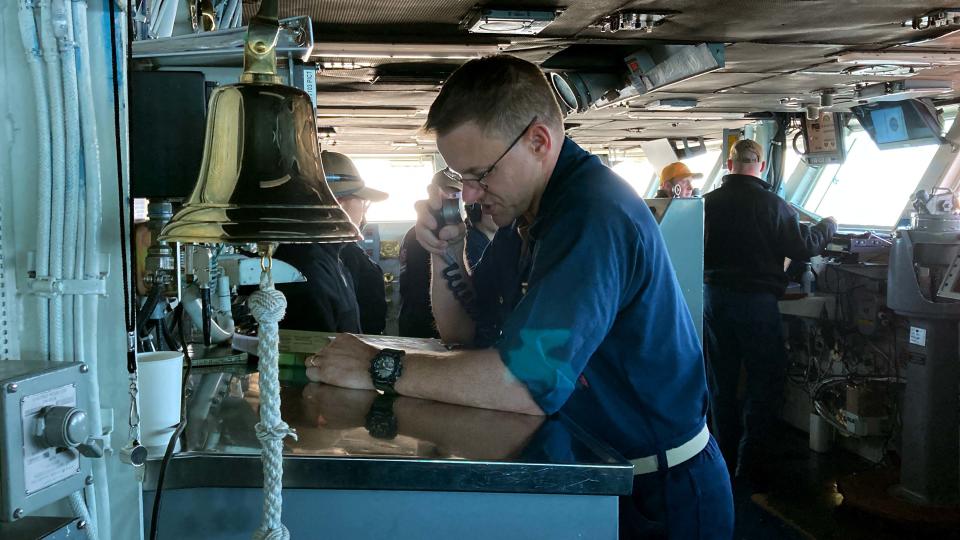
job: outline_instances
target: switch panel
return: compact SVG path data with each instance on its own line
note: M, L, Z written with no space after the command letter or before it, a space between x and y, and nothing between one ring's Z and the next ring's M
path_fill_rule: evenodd
M0 418L2 425L0 436L0 522L17 520L84 487L89 471L89 463L85 456L97 455L88 449L94 442L87 430L86 413L89 370L81 363L28 362L15 360L0 362Z

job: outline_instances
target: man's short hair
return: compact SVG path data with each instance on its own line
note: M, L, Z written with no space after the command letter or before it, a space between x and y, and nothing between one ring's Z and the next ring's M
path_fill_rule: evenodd
M485 134L511 138L517 136L534 118L556 129L563 129L562 113L550 85L541 70L534 64L510 55L495 55L469 61L456 70L447 80L430 108L424 128L428 132L444 135L468 122L475 122Z
M760 144L753 140L749 139L744 139L737 142L731 149L729 155L729 159L734 162L741 163L758 163L763 161L763 150Z

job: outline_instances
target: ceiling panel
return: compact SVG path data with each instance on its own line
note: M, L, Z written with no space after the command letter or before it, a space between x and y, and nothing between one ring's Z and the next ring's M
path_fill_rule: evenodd
M829 60L829 56L840 52L845 47L829 45L797 45L785 44L777 45L754 43L732 43L725 48L726 64L722 72L761 73L790 72L821 64Z
M280 2L281 16L308 15L315 21L315 37L328 56L363 43L382 44L382 56L374 58L372 53L355 61L365 69L338 69L322 72L318 78L319 125L337 128L336 143L342 151L406 155L434 147L424 139L420 148L396 147L390 143L420 140L419 128L440 84L463 59L463 55L429 59L400 59L397 44L432 47L441 52L444 44L469 44L495 51L498 44L517 55L541 64L573 43L606 46L615 64L623 57L611 51L639 47L652 40L680 42L718 41L727 43L725 68L678 84L664 92L653 92L630 100L629 107L616 106L569 116L566 122L579 125L570 131L575 139L624 148L637 148L640 139L670 136L719 136L721 128L744 124L743 118L710 119L711 114L802 110L801 104L818 103L818 90L829 87L838 91L837 104L848 104L855 83L890 79L843 75L846 66L832 62L832 56L849 49L873 50L914 40L930 50L960 48L960 34L941 29L918 31L900 26L901 21L942 6L938 0L665 0L521 0L508 3L512 9L566 7L561 16L539 36L516 37L467 34L458 23L476 5L504 6L487 0L287 0ZM650 33L636 32L600 33L588 26L596 19L620 9L670 10L676 13ZM641 108L650 101L673 97L696 97L699 105L692 111L656 114ZM949 67L921 72L922 77L957 77L960 70ZM244 11L249 18L258 3L245 0ZM327 60L346 61L350 59L330 56Z
M728 91L732 93L757 93L761 94L780 93L811 93L823 88L850 89L857 83L867 80L877 80L875 78L833 74L821 74L806 73L802 74L782 74L774 77L740 86Z
M325 107L358 106L415 106L428 107L436 97L436 92L365 90L367 91L341 92L317 92L317 105Z
M555 38L612 38L620 40L657 39L692 41L699 40L729 42L759 41L773 43L856 44L888 44L935 37L945 32L938 29L919 31L901 27L902 21L944 5L930 0L802 0L785 1L755 0L636 0L580 0L573 2L542 0L515 0L508 5L513 9L565 7L564 13L540 35ZM475 4L504 5L486 1L464 0L288 0L280 3L281 16L309 15L316 24L319 36L359 36L364 34L424 36L428 35L447 36L466 33L458 28L460 21ZM649 33L622 31L611 35L589 27L596 19L621 9L641 9L674 13L666 22ZM244 2L244 13L246 20L255 12L258 2Z
M701 75L688 80L670 86L668 89L671 93L682 94L687 92L694 93L713 93L717 91L752 83L772 76L772 74L764 73L735 73L713 72Z

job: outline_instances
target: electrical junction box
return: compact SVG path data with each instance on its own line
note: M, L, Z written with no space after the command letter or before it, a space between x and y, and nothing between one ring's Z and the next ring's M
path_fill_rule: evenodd
M34 511L66 497L83 488L90 469L89 460L81 456L81 451L86 452L90 441L84 409L88 402L89 370L85 364L70 362L35 362L11 360L0 362L0 458L0 521L16 521Z
M890 398L888 394L882 387L868 384L864 385L850 385L846 387L845 396L845 404L839 411L840 420L848 431L858 436L880 436L888 433L889 423L886 401Z
M839 411L841 421L847 430L854 435L863 437L868 436L881 436L888 433L888 419L885 417L865 417L846 410L842 409Z

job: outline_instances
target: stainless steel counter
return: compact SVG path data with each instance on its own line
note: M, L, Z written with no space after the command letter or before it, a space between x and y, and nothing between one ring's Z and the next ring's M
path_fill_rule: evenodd
M283 417L297 432L299 440L285 440L284 489L386 490L584 495L622 495L631 492L632 468L624 459L563 417L545 418L465 407L403 397L377 401L377 392L344 389L306 381L302 369L286 369L281 373ZM172 458L165 480L165 489L204 488L255 488L262 485L260 447L253 430L258 418L258 376L240 371L210 370L192 375L188 397L188 424L180 452ZM160 462L148 463L144 490L154 490Z

